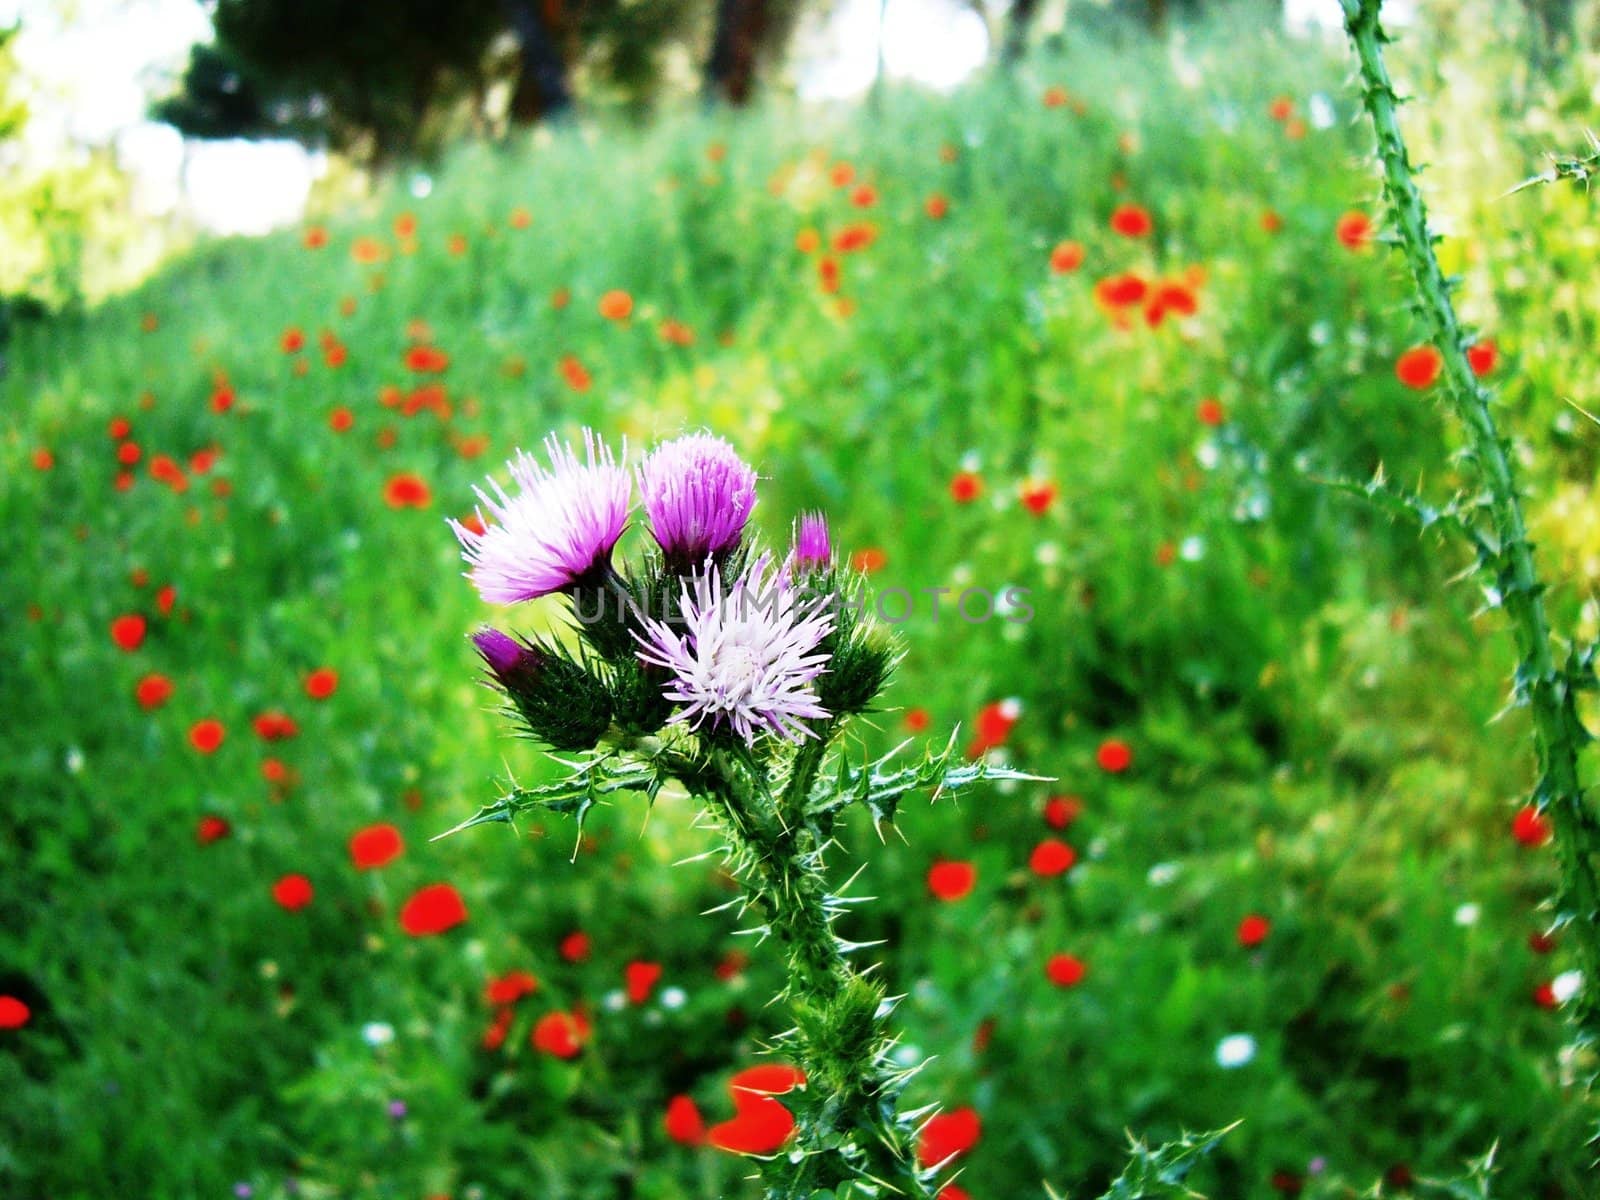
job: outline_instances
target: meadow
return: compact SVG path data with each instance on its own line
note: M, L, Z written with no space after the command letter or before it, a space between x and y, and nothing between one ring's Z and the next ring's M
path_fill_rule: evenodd
M7 650L0 695L0 1193L8 1197L674 1198L757 1195L748 1161L715 1145L735 1072L768 1060L781 964L723 907L734 893L682 796L619 799L576 827L555 816L434 839L506 787L552 775L536 746L510 742L466 636L486 620L448 527L516 449L589 426L633 447L701 428L730 439L763 476L755 523L779 540L801 510L825 510L839 551L867 573L907 651L880 713L852 728L865 753L929 741L1055 779L907 803L885 845L864 818L840 832L862 905L842 926L883 962L908 1063L932 1056L910 1098L943 1106L959 1169L945 1200L1097 1195L1126 1163L1129 1133L1153 1143L1238 1122L1189 1181L1206 1196L1593 1196L1589 1051L1565 1050L1572 963L1542 908L1557 870L1542 820L1522 811L1532 770L1524 713L1503 711L1514 650L1462 572L1471 559L1331 485L1384 473L1441 499L1463 479L1398 263L1384 250L1376 179L1343 44L1204 28L1168 40L1080 46L946 96L892 89L871 106L566 127L395 175L370 200L264 239L207 243L93 311L15 327L0 380L0 635ZM1496 45L1442 57L1422 29L1398 48L1429 198L1523 473L1553 609L1569 628L1596 632L1600 528L1592 519L1597 430L1582 412L1595 382L1597 236L1586 191L1557 185L1504 196L1573 125L1587 82L1529 80ZM953 605L967 589L1028 599L972 621ZM548 627L544 601L509 615L518 630ZM1460 1181L1493 1149L1488 1191Z

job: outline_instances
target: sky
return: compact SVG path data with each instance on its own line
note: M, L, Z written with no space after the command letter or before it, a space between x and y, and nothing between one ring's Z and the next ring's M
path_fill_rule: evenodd
M144 119L150 95L182 69L190 45L209 36L209 23L198 0L0 0L0 26L23 19L17 52L33 90L22 152L44 162L70 142L113 144L135 181L135 205L152 216L167 215L180 206L199 225L218 233L258 234L300 220L314 183L326 168L325 159L288 142L184 142L171 128ZM889 0L881 15L884 57L888 75L942 89L953 88L984 63L988 52L987 32L981 18L958 0ZM876 69L881 0L839 0L828 25L807 41L798 73L800 94L809 100L856 96L871 85ZM1289 0L1290 19L1337 11L1335 0Z

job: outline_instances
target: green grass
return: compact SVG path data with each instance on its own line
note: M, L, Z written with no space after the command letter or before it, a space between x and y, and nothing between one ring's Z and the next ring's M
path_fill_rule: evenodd
M539 778L541 755L505 738L463 636L484 619L444 523L515 447L586 423L636 444L701 425L734 439L764 475L758 522L776 539L801 507L825 507L844 550L881 549L883 587L1029 587L1034 620L971 625L919 606L892 699L931 716L930 739L1007 696L1023 706L1004 753L1084 800L1070 875L1042 881L1027 870L1047 788L909 806L886 849L863 827L846 848L869 904L845 932L882 949L907 1044L935 1057L914 1098L978 1108L985 1131L959 1182L974 1198L1093 1193L1121 1169L1127 1129L1154 1140L1242 1119L1197 1183L1220 1197L1273 1197L1275 1172L1307 1176L1304 1196L1351 1196L1397 1166L1445 1177L1499 1141L1498 1196L1584 1195L1586 1115L1558 1058L1562 1020L1530 999L1566 962L1528 949L1553 878L1549 851L1519 848L1506 829L1532 768L1520 715L1496 723L1511 647L1454 577L1464 563L1323 484L1375 470L1449 494L1451 430L1430 402L1395 382L1393 359L1416 338L1395 263L1336 242L1335 219L1376 199L1339 49L1204 34L1172 47L1094 48L946 98L891 92L882 110L667 119L648 131L584 130L454 154L421 200L399 179L367 208L333 216L321 251L292 234L208 246L83 318L19 330L0 387L0 631L9 654L0 675L0 991L26 999L34 1021L0 1037L0 1192L19 1197L286 1195L357 1197L694 1197L753 1194L736 1159L670 1143L660 1125L669 1096L690 1093L712 1121L728 1116L724 1083L777 1029L775 960L737 934L715 863L673 864L708 847L681 799L597 812L575 860L573 829L554 821L428 842L494 794L495 777ZM1494 207L1496 173L1461 169L1448 126L1413 112L1442 158L1468 306L1502 347L1509 419L1527 451L1562 618L1586 619L1593 441L1555 401L1592 383L1594 245L1583 195L1542 190ZM1091 297L1095 280L1127 270L1173 278L1203 268L1196 316L1118 332ZM418 386L401 363L413 319L448 353L449 421L384 406L380 389ZM405 937L395 912L419 885L457 886L471 917L440 938ZM872 220L875 244L842 257L844 317L795 239ZM486 978L518 966L539 976L502 1051L484 1051ZM530 1047L537 1015L587 1005L595 1040L571 1065ZM606 1005L631 960L658 961L685 1004ZM379 819L402 828L405 856L375 873L352 869L345 840ZM940 857L976 863L974 894L948 905L929 899L924 876ZM1467 157L1524 176L1516 131L1489 122ZM149 458L221 451L181 496L148 475ZM107 422L121 414L146 457L122 492ZM1267 107L1284 94L1304 119L1317 93L1334 119L1292 139ZM383 488L400 471L427 481L429 507L391 509ZM1155 234L1133 242L1107 228L1119 202L1148 208ZM315 902L289 914L269 891L289 871L312 879ZM1058 950L1088 963L1083 984L1054 989L1042 966ZM1257 1039L1253 1062L1223 1071L1213 1052L1233 1032ZM842 160L878 193L863 211L827 175ZM171 701L145 713L132 690L149 671L174 681ZM150 618L140 649L118 650L109 623L133 611ZM299 735L268 745L250 722L271 709L291 714ZM215 755L196 754L187 731L211 715L228 729ZM1052 275L1050 247L1070 237L1086 246L1080 272ZM886 711L862 739L879 750L904 735L904 712ZM1028 478L1060 488L1042 517L1017 503ZM1105 737L1133 747L1126 774L1095 767ZM321 665L340 673L334 696L313 702L301 685ZM948 485L963 468L982 475L981 499L959 506ZM625 326L595 311L613 287L636 300ZM1248 912L1273 922L1257 950L1234 940ZM199 847L201 815L225 816L233 836ZM594 954L568 964L557 944L581 927ZM557 368L570 353L593 375L579 394ZM1084 111L1039 103L1050 84L1068 85ZM351 260L356 237L383 241L381 265ZM343 367L323 364L320 330L348 347ZM392 223L415 215L416 250L401 254ZM226 414L209 405L219 371L238 397ZM752 959L732 983L715 970L736 949ZM666 317L694 330L691 347L662 340ZM262 779L269 756L293 772L289 788ZM1210 396L1227 417L1214 429L1195 417ZM386 1047L362 1039L370 1021L394 1027ZM299 356L278 345L290 325L308 337Z

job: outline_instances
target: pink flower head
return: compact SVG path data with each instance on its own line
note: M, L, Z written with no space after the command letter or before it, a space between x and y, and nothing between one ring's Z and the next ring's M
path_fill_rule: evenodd
M802 721L829 717L813 688L829 657L817 648L833 629L833 617L820 603L804 604L800 592L772 570L772 558L765 554L750 564L725 594L716 564L684 581L681 602L683 634L662 621L646 618L638 652L641 660L672 672L663 694L681 707L670 720L691 723L695 729L729 727L748 745L765 731L796 743L813 734Z
M587 462L581 462L570 446L552 435L545 440L549 469L521 450L508 465L518 493L512 496L491 480L492 495L475 488L488 519L478 510L482 534L453 519L449 522L471 567L467 575L487 603L509 604L563 591L607 566L614 547L626 527L631 497L631 476L590 429L584 429Z
M720 556L736 547L755 503L756 474L727 441L709 434L692 434L661 444L645 459L638 472L640 488L651 531L672 566L684 573L699 567L709 557Z

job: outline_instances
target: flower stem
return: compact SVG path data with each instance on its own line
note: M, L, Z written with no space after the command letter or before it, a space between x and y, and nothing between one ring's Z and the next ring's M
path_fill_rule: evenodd
M1442 360L1445 392L1469 439L1468 457L1475 463L1487 493L1483 501L1495 533L1488 552L1480 552L1480 569L1510 621L1520 659L1514 679L1514 699L1531 710L1539 776L1533 801L1552 818L1563 879L1556 900L1557 924L1569 928L1584 982L1572 1009L1579 1042L1600 1041L1600 879L1595 866L1600 850L1600 824L1580 785L1579 757L1591 737L1576 712L1576 691L1594 685L1592 654L1573 655L1564 666L1557 663L1543 599L1545 585L1537 573L1511 461L1490 407L1491 396L1471 371L1462 330L1434 250L1434 242L1397 118L1398 100L1384 62L1382 47L1388 39L1380 23L1381 0L1341 0L1347 32L1358 58L1364 105L1375 130L1387 201L1420 306Z
M832 1192L849 1181L875 1181L881 1193L930 1200L933 1194L916 1167L911 1126L897 1113L898 1095L908 1075L888 1059L893 1043L884 1026L890 1009L881 987L853 968L831 924L841 905L829 891L823 857L826 841L791 797L796 783L814 776L822 753L803 747L782 798L773 793L759 764L719 753L676 772L683 784L702 798L721 823L735 853L734 870L751 901L760 907L789 954L786 996L796 1026L784 1037L807 1076L806 1094L797 1108L796 1155L767 1162L767 1200L801 1200L819 1191Z

